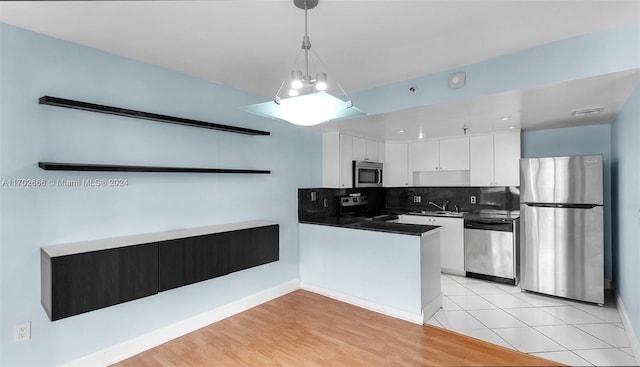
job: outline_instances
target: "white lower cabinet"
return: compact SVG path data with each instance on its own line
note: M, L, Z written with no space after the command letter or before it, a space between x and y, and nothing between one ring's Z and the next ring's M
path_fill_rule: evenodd
M465 276L464 265L464 219L460 218L449 218L415 215L399 215L399 223L429 225L441 226L440 238L441 248L441 272Z

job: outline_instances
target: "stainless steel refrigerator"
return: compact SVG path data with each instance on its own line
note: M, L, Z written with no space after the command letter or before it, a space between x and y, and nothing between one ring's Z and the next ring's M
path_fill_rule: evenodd
M601 155L559 157L522 159L520 164L521 262L521 289L599 304L604 304L603 205L603 168Z

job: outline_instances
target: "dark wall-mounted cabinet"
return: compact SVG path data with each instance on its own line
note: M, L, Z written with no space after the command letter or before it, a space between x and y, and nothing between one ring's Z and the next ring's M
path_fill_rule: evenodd
M41 303L52 321L155 294L159 292L225 275L237 271L279 260L279 226L275 224L263 226L176 238L101 250L70 253L41 249Z
M279 238L278 226L270 226L225 233L224 236L229 237L229 242L234 244L229 249L229 271L233 272L279 260L279 255L278 236Z
M252 228L207 235L161 242L159 244L159 290L162 291L217 277L279 260L279 229L278 225Z
M228 255L229 242L222 240L222 234L213 234L169 241L159 243L159 261L160 265L159 284L159 290L163 291L224 275L229 273Z
M41 259L43 267L42 278L43 303L51 320L59 319L155 294L158 292L158 248L156 244L146 244L142 245L49 258L44 252Z

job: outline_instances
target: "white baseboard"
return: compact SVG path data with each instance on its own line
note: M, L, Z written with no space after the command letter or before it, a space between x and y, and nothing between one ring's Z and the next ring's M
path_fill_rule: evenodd
M442 294L438 294L438 296L436 297L423 308L422 312L423 318L421 323L426 324L431 317L442 307Z
M628 339L636 361L636 364L640 366L640 343L634 331L629 318L627 314L622 300L619 295L616 295L617 301L617 307L626 331Z
M239 313L294 291L300 289L300 279L290 281L219 307L210 311L194 316L174 324L170 325L86 356L60 365L67 367L106 366L116 363L140 353L203 327Z
M316 293L343 302L366 309L389 316L422 325L423 323L423 316L420 314L416 314L381 305L342 293L330 290L307 283L301 282L300 287L301 289Z

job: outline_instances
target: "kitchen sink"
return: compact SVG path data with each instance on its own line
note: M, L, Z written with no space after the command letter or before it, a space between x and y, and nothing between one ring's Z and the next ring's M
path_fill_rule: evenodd
M463 217L466 212L441 211L417 211L415 212L411 212L408 214L419 215L431 216L452 217Z

